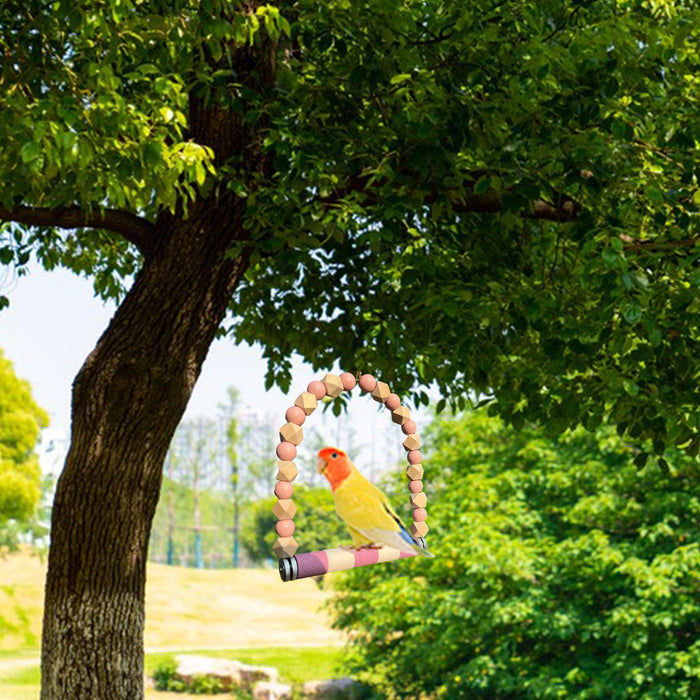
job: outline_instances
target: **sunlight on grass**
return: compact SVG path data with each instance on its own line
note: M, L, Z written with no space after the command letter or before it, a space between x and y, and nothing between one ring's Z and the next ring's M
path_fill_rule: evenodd
M300 684L308 680L330 678L338 675L342 649L338 647L310 647L304 648L282 647L222 650L195 650L150 653L146 655L146 675L150 677L156 667L167 659L171 659L179 653L195 654L230 659L256 665L273 666L279 670L281 679L292 684ZM37 700L39 693L40 681L39 660L35 664L15 669L4 673L0 671L0 699L5 700ZM152 700L166 700L173 696L183 700L196 696L184 694L162 693L149 688L146 697ZM4 654L5 659L11 658L9 654ZM23 657L18 656L18 660L23 661Z
M167 659L171 659L179 653L195 654L219 658L234 659L241 662L255 665L272 666L278 669L283 680L292 683L302 683L308 680L331 678L341 673L339 666L343 651L341 647L274 647L225 650L208 650L204 649L195 651L160 653L151 653L146 655L146 671L149 676L157 666Z
M319 588L312 579L283 585L275 569L229 570L198 570L148 564L145 644L147 649L146 668L149 675L163 659L182 653L192 653L238 660L245 663L275 666L286 681L296 684L315 678L332 678L340 673L337 668L342 654L341 635L332 629L322 607L331 593ZM38 646L40 641L45 563L38 557L23 551L0 560L0 700L37 700L39 693L39 665ZM185 700L191 696L150 691L146 695L151 700L167 700L173 696Z

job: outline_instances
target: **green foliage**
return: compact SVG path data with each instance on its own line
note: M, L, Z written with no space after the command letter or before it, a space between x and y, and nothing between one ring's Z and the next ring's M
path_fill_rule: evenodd
M232 191L245 205L242 237L228 253L235 257L250 246L250 268L232 303L230 331L236 339L265 345L270 381L288 387L293 352L324 369L336 362L391 377L394 388L426 403L423 387L434 382L447 402L462 409L470 396L496 396L495 410L514 426L535 419L557 432L579 424L593 430L606 417L656 457L677 444L695 456L700 449L696 362L699 327L698 221L699 187L694 136L700 129L696 100L700 9L696 3L634 0L476 2L400 0L301 2L278 5L209 0L28 3L12 1L0 8L0 143L1 207L79 207L87 212L108 207L141 214L151 222L186 215L193 199ZM0 263L23 268L33 253L49 269L61 264L93 278L99 294L118 298L143 261L134 246L114 232L86 231L65 235L50 227L4 226L0 225ZM258 146L270 165L267 175L238 157L227 158L192 138L191 114L201 104L262 129ZM275 53L275 88L255 91L243 82L248 59L263 61L270 46ZM567 223L531 218L544 206L564 212Z
M37 456L34 452L40 429L48 424L48 416L33 400L28 383L16 377L11 362L0 352L0 548L16 544L19 531L26 526L34 513L40 498L40 470Z
M338 592L332 607L337 626L352 632L355 657L351 668L392 697L415 698L427 693L446 698L515 700L557 698L623 700L694 698L700 694L699 664L700 603L697 582L700 559L700 473L696 461L676 452L669 456L670 474L665 477L652 467L640 471L633 465L634 450L606 428L593 435L580 430L551 440L527 424L519 433L481 412L436 422L429 441L439 446L425 466L432 476L429 543L436 559L405 562L401 568L385 566L366 567L334 579Z
M184 692L185 688L184 682L176 678L177 664L173 658L169 658L160 662L152 672L152 676L154 681L155 689L161 691L165 691Z
M308 487L297 483L294 490L294 502L298 508L294 520L296 529L294 536L300 546L300 551L316 551L337 546L342 543L349 543L350 538L347 528L336 515L332 493L326 487ZM275 527L277 519L271 511L277 500L275 497L256 501L249 510L243 525L243 539L246 548L255 561L263 561L272 557L272 547L277 538Z

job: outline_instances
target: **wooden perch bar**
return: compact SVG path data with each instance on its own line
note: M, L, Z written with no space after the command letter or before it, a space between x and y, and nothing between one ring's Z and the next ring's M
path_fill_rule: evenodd
M347 549L341 547L300 554L278 560L280 576L283 582L322 575L328 573L339 571L416 556L416 554L401 551L390 547L383 546L378 548L364 548L355 550ZM426 547L424 540L418 539L419 545Z

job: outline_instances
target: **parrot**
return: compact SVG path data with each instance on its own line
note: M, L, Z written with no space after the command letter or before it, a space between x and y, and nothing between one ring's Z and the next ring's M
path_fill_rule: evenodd
M334 497L336 513L347 525L351 533L354 547L358 549L363 547L381 545L389 546L404 552L430 557L435 556L423 548L409 533L383 493L363 476L356 468L346 453L336 447L326 447L318 452L317 470L326 477L330 484Z

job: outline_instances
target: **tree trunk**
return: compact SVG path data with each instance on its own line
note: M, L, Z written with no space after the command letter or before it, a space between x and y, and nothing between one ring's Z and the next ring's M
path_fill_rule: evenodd
M225 254L233 242L250 237L243 225L245 203L223 186L214 186L212 195L190 202L187 218L163 212L156 223L155 243L132 287L73 384L71 447L56 492L53 513L42 644L42 700L136 700L143 697L143 645L145 570L151 524L157 504L167 450L237 284L248 265L250 248L233 260ZM214 150L216 166L233 161L250 177L249 186L271 174L271 162L261 147L268 118L258 102L250 109L258 117L252 119L244 102L230 108L237 94L197 95L196 85L189 97L189 126L192 139ZM275 83L277 44L264 36L252 46L233 47L229 55L238 81L261 99ZM258 0L252 0L245 7L253 12Z
M158 500L164 458L174 432L185 409L209 347L225 315L227 304L247 264L247 254L232 261L224 253L241 228L241 205L233 200L193 203L188 220L164 214L158 221L158 245L73 384L72 441L63 472L58 482L52 518L51 546L46 588L42 654L42 700L135 699L143 697L143 644L145 569L151 523Z

